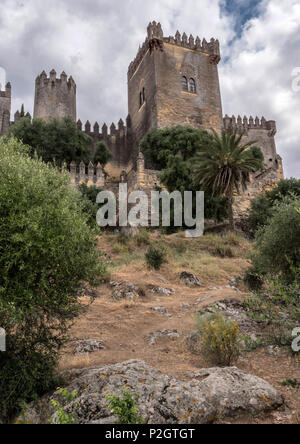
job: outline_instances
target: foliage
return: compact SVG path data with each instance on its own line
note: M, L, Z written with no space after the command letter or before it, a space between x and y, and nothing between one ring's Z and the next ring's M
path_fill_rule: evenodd
M276 206L283 201L288 197L293 198L300 197L300 179L289 178L291 179L284 179L280 180L276 187L258 196L251 201L251 205L249 213L248 222L251 230L255 233L259 227L266 225L273 214L275 208L276 211Z
M82 199L83 210L86 215L88 219L88 223L91 228L96 228L97 232L100 233L100 228L97 224L96 216L100 206L96 203L96 199L98 195L104 189L94 186L89 186L85 185L87 184L81 183L78 188L80 193L81 193Z
M56 410L56 412L51 421L52 424L60 424L58 425L67 424L76 424L76 419L73 413L68 413L65 411L65 407L62 407L59 401L55 400L50 401L52 405ZM57 388L58 394L62 396L68 403L72 402L76 398L78 394L76 390L75 390L71 393L66 390L67 389Z
M240 347L238 342L239 336L239 329L238 324L227 319L219 313L215 313L213 314L207 314L197 317L197 327L200 334L201 346L202 353L206 355L215 365L229 366L238 358L240 351Z
M211 144L211 137L205 130L184 126L170 127L172 128L158 129L154 128L150 130L141 142L141 149L147 161L155 168L161 170L159 177L162 184L167 188L169 192L178 191L182 193L185 191L200 191L198 185L194 183L192 179L193 159L195 155L201 147ZM219 196L212 196L210 192L205 192L205 214L207 218L222 220L227 216L226 210L225 199Z
M71 322L80 312L82 308L79 298L83 280L95 287L106 269L100 262L93 231L88 227L78 192L72 189L68 173L60 173L53 167L39 160L30 158L28 154L29 149L15 139L10 139L6 142L2 139L0 143L0 326L6 330L7 338L7 351L0 354L0 421L5 420L15 413L22 402L29 401L53 387L55 369L59 351L66 342L68 330Z
M125 387L123 390L123 396L122 398L115 395L107 395L106 398L109 404L109 408L113 411L114 414L119 416L120 424L141 424L145 423L145 419L139 415L139 411L136 405L138 399L138 395L130 393Z
M138 247L142 247L142 246L146 245L146 246L150 244L150 240L148 231L146 229L142 229L134 236L134 240Z
M54 162L59 165L64 161L70 163L74 161L78 163L82 161L87 164L91 158L91 154L90 150L91 144L91 138L77 127L76 123L72 118L68 117L58 120L53 118L50 122L46 122L41 119L35 119L31 120L25 117L10 127L8 137L14 137L31 147L31 156L35 153L46 162Z
M108 148L104 141L99 141L96 146L96 151L93 160L94 165L96 165L99 163L104 168L109 161L110 161L112 157L112 153L111 152Z
M233 200L234 192L240 193L241 189L246 190L250 180L250 173L261 169L263 165L263 156L261 150L257 147L253 146L255 142L242 143L243 134L239 135L236 131L223 131L220 137L214 130L212 138L209 142L202 142L199 151L195 154L193 170L195 182L199 185L206 191L212 192L213 196L222 196L226 198L229 219L231 228L234 228L233 211Z
M289 346L290 350L293 339L292 332L296 325L298 325L300 318L300 280L298 279L288 284L281 281L279 277L271 278L266 277L264 283L264 288L254 293L245 301L248 315L254 320L267 328L264 341L266 344L280 346ZM300 268L298 274L300 277Z
M158 271L161 267L166 261L166 253L164 249L160 248L156 248L155 246L151 245L150 246L145 255L145 257L148 268L152 268Z
M296 277L297 271L300 266L300 198L292 200L288 198L281 203L276 205L273 216L269 220L269 224L259 230L256 237L255 252L253 258L253 262L255 269L264 274L278 275L284 280L291 283Z

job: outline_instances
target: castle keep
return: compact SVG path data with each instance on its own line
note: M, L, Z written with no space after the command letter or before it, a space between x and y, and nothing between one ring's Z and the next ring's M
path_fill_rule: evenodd
M237 129L243 136L245 142L254 140L263 152L265 160L265 169L254 175L246 196L237 199L237 211L243 211L247 205L247 200L264 189L273 186L283 175L281 158L277 155L275 142L276 126L275 121L250 117L223 116L218 71L218 65L221 59L219 42L213 38L209 41L177 32L174 36L164 36L160 23L153 22L148 25L146 38L128 69L128 115L125 123L121 118L116 127L113 122L109 127L104 123L101 130L98 121L92 125L89 120L84 124L78 119L78 128L84 131L92 138L92 152L98 141L104 141L112 153L114 159L105 167L110 177L106 185L112 187L114 183L127 181L130 188L150 188L158 183L157 172L145 167L143 156L139 151L139 143L143 136L153 127L161 128L178 125L187 125L208 130L214 129L218 132L225 128ZM53 69L48 78L45 72L37 77L35 85L34 117L46 120L68 116L76 120L76 85L72 77L68 79L64 71L58 79L56 73ZM105 185L102 172L91 164L87 166L72 163L70 167L73 183L84 182ZM8 131L11 102L11 91L9 83L5 91L0 94L0 132L4 135ZM20 115L17 111L15 121L19 121Z

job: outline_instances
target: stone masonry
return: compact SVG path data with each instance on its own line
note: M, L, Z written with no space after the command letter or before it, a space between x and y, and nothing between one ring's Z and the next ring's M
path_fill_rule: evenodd
M104 123L101 129L98 122L93 123L77 121L77 127L92 138L92 153L98 141L104 141L114 156L105 169L109 176L106 180L101 165L68 165L74 185L81 182L115 188L116 183L127 181L130 189L142 188L148 191L159 184L158 172L150 169L139 152L139 142L152 127L162 128L178 125L186 125L207 130L213 129L220 133L224 129L234 129L243 134L243 142L255 141L264 154L265 165L263 171L253 175L247 193L237 198L236 212L240 214L248 208L251 198L260 192L274 186L283 175L282 161L276 150L275 138L276 130L276 121L255 117L223 116L218 70L218 65L221 59L219 41L213 38L209 41L177 32L174 36L164 36L161 24L154 21L147 27L147 35L134 60L130 63L128 71L128 115L125 123L121 118L116 126L113 122L109 127ZM36 78L35 89L34 118L41 118L48 121L52 118L62 118L69 115L76 120L76 85L72 77L68 77L63 71L59 79L53 69L49 76L44 72ZM0 135L5 134L9 127L11 88L9 83L5 92L0 92ZM18 111L15 115L15 123L21 118Z

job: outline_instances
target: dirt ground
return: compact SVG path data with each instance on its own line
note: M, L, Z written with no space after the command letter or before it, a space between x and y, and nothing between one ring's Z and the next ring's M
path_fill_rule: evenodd
M187 348L185 340L187 335L195 329L195 311L216 301L228 298L243 299L248 293L242 291L238 292L228 286L228 279L240 275L249 265L246 252L249 248L245 240L242 246L237 247L245 252L238 257L228 258L214 257L206 253L203 245L190 247L190 242L187 250L181 253L182 243L191 241L171 237L168 253L168 262L158 271L148 270L143 258L146 247L118 245L111 235L99 240L99 248L105 252L111 273L110 281L130 282L144 290L144 296L134 303L124 301L114 302L111 297L112 289L109 283L104 284L96 289L97 297L92 305L88 306L87 310L76 322L72 330L73 340L88 339L99 339L105 344L105 350L81 356L75 356L72 344L67 347L60 363L60 370L107 365L133 359L139 359L167 374L183 380L187 378L188 374L199 369L213 366L203 356L194 354ZM232 419L222 419L221 422L240 423L299 423L300 397L300 390L281 386L280 382L289 378L300 380L300 370L299 359L292 358L288 351L278 356L269 355L265 349L259 349L241 357L235 365L243 370L267 380L285 396L285 406L282 410L258 417L247 415ZM163 338L153 345L149 345L148 334L163 329L175 329L182 334L179 339ZM183 270L195 272L204 286L196 288L189 288L180 281L178 273ZM147 287L152 285L175 289L175 293L168 296L152 293ZM169 314L161 314L150 309L154 306L166 307ZM88 298L82 300L88 305ZM205 302L196 302L204 298Z

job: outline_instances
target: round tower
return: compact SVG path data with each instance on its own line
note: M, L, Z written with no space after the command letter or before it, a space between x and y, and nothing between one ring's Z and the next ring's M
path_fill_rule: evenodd
M0 88L0 136L4 135L8 132L10 124L11 104L11 84L7 83L4 91L1 90L1 85Z
M56 70L52 69L49 78L44 70L37 78L35 84L34 118L40 118L46 121L53 119L51 118L61 119L68 116L76 120L76 86L75 82L71 76L68 78L64 71L60 76L60 78L57 78Z

